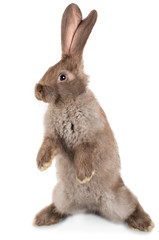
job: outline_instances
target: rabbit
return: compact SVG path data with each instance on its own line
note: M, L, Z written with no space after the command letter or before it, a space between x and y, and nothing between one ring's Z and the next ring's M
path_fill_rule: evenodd
M56 157L56 162L58 182L53 192L53 202L48 206L41 210L34 218L34 224L37 226L56 224L68 216L81 211L98 214L107 219L116 222L125 221L130 228L142 231L151 231L154 225L149 215L144 211L136 197L125 185L120 175L120 159L117 144L105 114L92 92L87 86L88 82L88 76L84 73L83 66L83 49L95 23L97 18L97 14L96 10L92 10L86 18L82 20L82 15L81 11L77 5L72 2L65 10L62 17L61 30L61 37L62 57L60 61L49 69L35 86L35 95L37 99L48 103L48 108L45 115L44 122L45 129L43 142L37 156L37 166L42 171L51 166L52 159Z

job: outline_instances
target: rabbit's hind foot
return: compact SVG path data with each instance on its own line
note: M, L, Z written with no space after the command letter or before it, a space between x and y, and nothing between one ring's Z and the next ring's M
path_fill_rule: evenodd
M142 207L138 204L135 211L132 213L126 221L126 222L128 226L129 227L134 230L144 231L145 232L149 232L154 228L154 224L148 214L144 211Z
M39 212L35 217L33 223L34 226L46 226L56 224L61 221L65 216L66 218L66 215L59 213L56 208L54 204L52 202L52 204L46 207Z

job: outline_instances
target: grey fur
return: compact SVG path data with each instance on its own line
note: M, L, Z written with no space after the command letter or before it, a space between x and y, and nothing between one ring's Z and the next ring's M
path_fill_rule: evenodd
M90 90L88 90L74 100L71 100L65 105L60 108L56 108L55 105L50 105L45 117L45 123L46 129L49 129L48 133L50 136L50 128L57 132L60 137L64 140L68 148L74 149L76 145L78 145L83 142L90 142L90 140L96 143L96 153L94 157L95 174L90 181L84 184L80 184L76 179L76 174L73 162L65 152L61 150L60 151L56 158L56 163L59 182L54 191L53 197L53 201L59 212L67 214L71 214L77 211L85 209L86 210L98 212L110 219L117 221L126 219L134 210L137 204L135 198L124 185L121 185L118 190L113 191L113 187L117 185L120 179L119 168L120 165L118 152L116 143L108 123L105 119L95 98ZM71 123L74 123L74 133L71 129ZM130 195L132 199L130 202Z

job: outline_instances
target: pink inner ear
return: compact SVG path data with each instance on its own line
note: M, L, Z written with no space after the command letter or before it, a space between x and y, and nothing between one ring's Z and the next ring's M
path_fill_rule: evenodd
M76 4L70 4L66 9L63 15L61 29L61 33L62 47L62 51L63 55L69 55L69 52L73 37L79 25L82 20L82 16L81 12L79 8Z
M71 23L68 28L66 37L65 41L66 47L66 52L69 53L71 45L71 44L73 40L74 35L81 21L81 18L80 17L76 15L75 17L74 15L74 19L73 17Z

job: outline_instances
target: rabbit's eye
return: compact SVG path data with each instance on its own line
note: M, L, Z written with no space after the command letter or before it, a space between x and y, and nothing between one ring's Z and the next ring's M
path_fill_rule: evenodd
M62 81L66 80L66 76L63 74L61 75L60 76L60 81Z
M64 74L60 74L58 78L57 82L65 82L67 80L67 76Z

